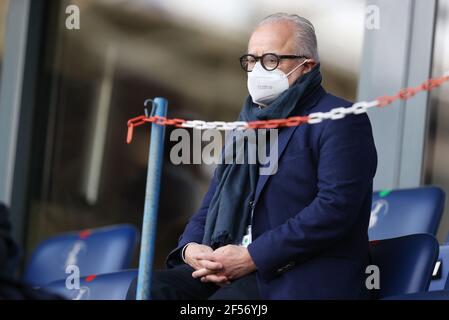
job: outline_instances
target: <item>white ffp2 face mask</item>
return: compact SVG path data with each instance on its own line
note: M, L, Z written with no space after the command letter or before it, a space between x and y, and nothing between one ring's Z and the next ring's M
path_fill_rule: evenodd
M281 94L289 88L288 77L308 60L305 60L286 74L279 69L275 69L271 71L265 70L261 65L260 61L256 63L252 71L248 73L247 87L254 103L264 106L266 106L276 99Z

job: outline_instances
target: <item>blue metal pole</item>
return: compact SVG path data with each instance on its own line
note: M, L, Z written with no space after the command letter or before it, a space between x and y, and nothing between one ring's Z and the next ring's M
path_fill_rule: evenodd
M164 126L153 123L151 127L151 136L149 150L148 166L144 212L141 240L141 244L136 300L146 300L150 299L152 270L154 254L156 230L161 178L163 161L164 139L165 128ZM154 99L153 111L153 115L166 117L168 100L158 97Z

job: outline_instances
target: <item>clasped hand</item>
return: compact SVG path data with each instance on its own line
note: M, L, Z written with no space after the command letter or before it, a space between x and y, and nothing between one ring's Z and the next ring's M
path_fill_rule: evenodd
M195 278L200 278L202 282L210 282L222 286L230 283L230 281L237 279L256 270L256 267L246 247L234 245L227 245L219 248L214 251L211 247L204 245L193 243L188 245L185 251L185 262L196 270L191 274Z

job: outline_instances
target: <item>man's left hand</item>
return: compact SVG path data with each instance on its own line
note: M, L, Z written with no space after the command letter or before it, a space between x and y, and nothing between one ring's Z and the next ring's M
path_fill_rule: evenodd
M218 283L222 282L222 277L224 276L229 280L234 280L250 273L256 270L256 267L246 247L234 245L227 245L217 249L211 253L199 253L193 258L220 262L224 269L218 273L211 274L210 270L206 269L201 269L193 272L192 277L199 278L204 282L211 282Z

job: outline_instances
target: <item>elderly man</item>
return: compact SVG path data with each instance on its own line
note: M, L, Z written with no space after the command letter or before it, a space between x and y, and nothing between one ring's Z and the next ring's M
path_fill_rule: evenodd
M219 164L201 207L188 223L176 249L171 252L167 259L168 270L155 271L151 293L153 299L353 299L368 297L365 285L365 270L369 262L367 232L371 208L372 182L377 166L377 156L368 117L364 114L347 116L343 119L280 129L278 140L278 171L273 175L258 175L251 166ZM328 93L322 87L315 29L309 21L296 15L279 13L267 17L256 28L249 41L248 52L240 58L241 66L248 75L248 89L250 94L246 100L239 118L246 121L275 119L326 111L338 107L349 107L351 103ZM129 290L129 296L135 295L135 282Z

